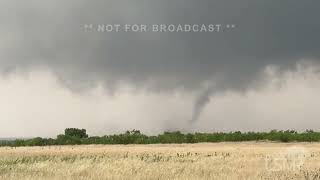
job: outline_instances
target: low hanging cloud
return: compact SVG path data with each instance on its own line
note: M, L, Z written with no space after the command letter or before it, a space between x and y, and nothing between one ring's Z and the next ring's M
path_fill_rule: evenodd
M309 63L308 67L319 65L320 53L320 37L318 33L320 29L319 10L320 2L316 1L303 2L299 0L288 0L273 2L265 0L253 2L249 0L234 1L224 0L211 1L207 0L194 1L190 0L165 0L161 1L153 0L145 2L135 0L113 1L108 0L104 1L71 0L67 2L60 0L51 0L47 1L33 0L26 2L15 0L5 0L0 2L0 73L3 78L16 74L17 70L24 74L41 71L49 73L59 86L52 89L63 89L73 97L80 97L85 93L100 88L104 89L105 96L121 94L121 87L129 87L143 94L156 94L168 97L176 93L189 95L191 109L187 110L189 115L186 121L201 122L201 113L219 97L228 92L244 93L264 87L266 81L260 74L268 67L273 66L278 68L277 77L286 72L295 72L297 64ZM139 32L87 32L84 27L91 24L223 24L232 24L236 27L231 31L225 29L220 32ZM215 84L208 92L206 84ZM174 126L172 121L164 127ZM160 108L151 111L160 111ZM18 79L24 77L19 75Z
M318 109L320 102L320 67L305 65L300 65L293 70L280 73L276 67L267 67L261 75L265 82L263 86L240 93L236 91L227 91L216 95L204 108L197 121L190 125L189 121L192 114L194 99L198 97L198 93L192 93L188 91L177 91L170 93L160 93L141 90L128 86L119 87L116 93L112 94L105 93L103 86L97 86L89 91L76 93L64 86L50 70L37 70L29 73L19 72L0 78L0 93L2 97L0 103L0 114L1 122L6 126L0 126L0 137L7 137L54 136L63 132L64 128L69 127L86 128L90 135L103 135L113 133L119 133L129 129L140 129L143 133L154 134L170 130L181 130L185 132L199 131L203 132L222 131L264 131L274 129L290 129L303 130L318 127L320 115Z

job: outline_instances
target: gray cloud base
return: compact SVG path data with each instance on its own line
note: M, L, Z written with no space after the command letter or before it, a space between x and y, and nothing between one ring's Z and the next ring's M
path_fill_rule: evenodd
M248 88L255 79L257 74L268 65L276 65L286 69L290 68L303 58L315 59L317 64L320 53L320 22L319 1L286 0L282 1L255 1L243 0L239 1L219 0L214 1L204 0L197 1L187 0L140 1L136 0L110 1L87 1L83 0L71 1L45 1L36 0L25 2L10 0L1 2L0 11L0 37L4 40L0 42L1 53L0 57L1 72L10 72L17 68L30 68L36 66L46 66L53 70L66 85L73 89L93 87L95 82L104 82L113 90L120 81L139 87L148 88L153 91L166 91L179 88L190 90L198 89L203 83L214 80L219 83L215 87L217 91L228 89L240 90ZM229 32L211 33L156 33L152 32L142 33L125 32L119 33L88 33L83 30L83 24L126 24L138 24L236 24L235 30Z

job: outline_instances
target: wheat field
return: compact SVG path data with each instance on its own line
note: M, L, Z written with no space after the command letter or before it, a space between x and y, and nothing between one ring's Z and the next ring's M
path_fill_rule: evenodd
M316 143L289 143L285 144L281 143L253 142L240 143L214 143L192 144L150 145L92 145L70 146L32 147L20 147L16 148L8 147L0 147L0 179L33 179L62 179L66 180L97 179L190 179L292 179L320 179L320 144Z

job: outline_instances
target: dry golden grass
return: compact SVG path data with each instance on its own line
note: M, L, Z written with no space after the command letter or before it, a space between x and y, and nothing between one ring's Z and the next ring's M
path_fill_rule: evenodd
M16 148L4 147L0 148L0 179L76 179L182 179L263 179L320 179L320 144L312 143L290 143L286 144L276 143L257 143L250 142L246 143L227 143L205 144L159 145L98 145L76 146L29 147L22 147Z

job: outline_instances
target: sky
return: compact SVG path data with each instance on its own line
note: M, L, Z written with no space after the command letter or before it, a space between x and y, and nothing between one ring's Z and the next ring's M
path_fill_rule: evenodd
M0 137L54 136L68 127L86 128L91 135L101 135L122 132L129 129L137 129L150 134L160 133L164 131L179 130L186 132L203 131L264 131L272 129L294 129L298 130L315 129L320 126L318 112L320 83L320 41L319 0L252 1L248 0L233 1L229 0L161 0L105 0L71 0L67 2L60 0L32 0L24 2L16 0L0 0ZM129 24L143 24L149 26L162 24L185 25L219 24L223 28L218 32L156 32L152 31L142 32L123 31L117 32L98 32L96 26L118 24L122 26ZM225 26L234 25L232 29ZM87 26L94 27L88 30Z

